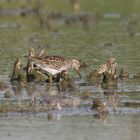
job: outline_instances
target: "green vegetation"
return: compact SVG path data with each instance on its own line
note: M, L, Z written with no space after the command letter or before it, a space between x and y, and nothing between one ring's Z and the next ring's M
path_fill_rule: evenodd
M81 10L84 11L96 12L105 13L115 12L120 13L133 13L140 12L140 7L139 9L140 1L138 0L77 0L81 6ZM42 0L43 6L45 8L48 10L52 10L53 9L64 12L71 12L72 8L70 4L70 0ZM4 1L0 3L0 7L6 7L4 8L15 7L21 7L23 6L32 7L37 5L37 0L30 0L31 2L29 3L27 2L28 0L14 0L8 3L6 2L8 1Z

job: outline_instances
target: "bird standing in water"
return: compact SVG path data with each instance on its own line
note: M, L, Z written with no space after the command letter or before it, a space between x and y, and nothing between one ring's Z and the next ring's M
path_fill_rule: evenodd
M65 72L69 70L70 69L75 69L77 72L80 78L81 78L80 69L80 62L78 60L74 59L64 59L63 57L57 56L47 56L43 58L34 57L30 56L26 56L26 59L27 57L29 61L33 62L36 66L42 70L43 70L48 73L50 82L52 82L52 76L58 74L62 72Z

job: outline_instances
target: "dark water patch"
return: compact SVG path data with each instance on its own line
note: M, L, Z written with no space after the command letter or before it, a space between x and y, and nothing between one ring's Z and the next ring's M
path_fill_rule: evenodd
M37 14L37 9L35 8L30 8L23 7L19 8L0 8L0 16L14 16L12 15L20 16L24 16L22 17L29 15L33 15Z
M26 27L26 25L19 24L13 23L6 23L4 24L0 24L0 28L5 29L25 29Z
M139 108L140 106L140 102L139 101L135 101L131 100L133 101L128 101L124 102L126 101L123 102L124 106L128 107Z

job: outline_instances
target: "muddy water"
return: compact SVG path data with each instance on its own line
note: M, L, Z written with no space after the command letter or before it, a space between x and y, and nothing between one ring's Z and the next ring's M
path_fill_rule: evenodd
M61 110L55 108L49 112L38 112L30 111L19 113L13 111L0 113L0 135L2 140L31 139L40 140L47 139L80 139L91 139L104 140L112 139L129 140L133 139L138 140L140 136L139 132L140 130L139 124L140 120L140 71L139 67L140 61L139 56L140 18L139 14L131 14L107 13L96 16L92 12L88 15L92 17L85 25L83 22L72 20L70 24L66 24L67 19L71 20L70 16L66 14L59 19L52 19L52 29L48 31L47 27L41 29L37 18L33 16L21 17L17 16L0 18L0 80L6 81L9 87L0 91L0 104L5 107L7 105L12 102L15 108L20 104L24 109L25 105L24 101L29 105L34 95L42 107L43 103L48 99L51 99L55 105L59 97L60 103L68 97L72 105L65 108L63 105ZM29 84L22 88L11 84L9 76L12 70L15 59L19 57L24 66L28 62L24 57L32 46L38 54L40 48L45 47L47 55L59 55L68 58L75 58L81 60L86 63L87 67L81 70L82 76L81 80L73 71L70 71L70 75L74 80L74 89L61 92L55 85L50 91L47 83ZM118 88L110 94L104 95L103 90L100 86L87 82L87 75L104 63L111 57L115 57L118 65L117 68L117 73L119 76L119 72L122 67L129 73L129 78L124 81L118 80ZM109 113L99 116L95 115L95 111L90 110L93 98L98 98L103 101L108 103L107 106ZM51 111L52 118L48 119L48 115ZM76 16L72 14L72 19L76 17ZM115 105L111 102L115 100Z

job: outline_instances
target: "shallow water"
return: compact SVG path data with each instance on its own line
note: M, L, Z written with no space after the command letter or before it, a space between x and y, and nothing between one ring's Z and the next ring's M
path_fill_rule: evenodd
M118 138L121 140L129 140L133 139L138 140L140 136L139 132L140 130L139 124L140 120L140 119L139 115L132 114L130 115L126 115L122 114L124 115L110 115L103 119L97 119L92 116L93 115L87 115L81 116L83 115L63 116L56 116L53 121L48 122L46 118L47 117L37 116L7 117L3 118L2 116L0 119L0 131L1 139L5 140L9 139L14 140L18 140L18 139L22 140L25 139L29 140L33 138L33 139L38 140L50 139L59 140L72 139L83 140L88 139L86 140L95 139L99 140L103 139L108 140L114 139L117 140Z
M7 82L9 87L8 90L10 94L8 98L5 97L6 90L0 90L0 103L6 102L6 106L10 102L17 104L23 101L30 102L34 95L40 103L47 101L45 99L50 99L55 102L56 98L69 98L72 103L71 107L62 108L62 110L58 110L56 109L52 110L53 119L48 122L48 112L38 112L40 113L26 112L20 113L10 112L0 113L0 134L2 140L12 139L14 140L19 139L41 139L39 140L48 139L78 139L95 139L99 140L104 139L112 139L129 140L133 139L138 140L140 136L139 132L140 130L139 124L140 120L140 76L139 75L140 71L139 66L140 62L139 55L140 15L136 13L126 13L120 12L123 8L116 12L110 12L103 8L104 13L97 13L98 17L91 9L91 7L88 2L90 11L84 13L94 17L88 25L84 25L79 21L66 26L65 21L71 16L75 18L76 15L72 12L68 13L63 13L64 16L60 18L52 19L52 30L48 31L47 27L41 29L39 26L39 21L33 14L25 17L16 16L2 16L0 20L0 79ZM13 68L14 62L17 57L19 57L23 65L26 65L27 61L23 56L27 55L31 47L35 48L36 53L40 52L40 48L45 47L47 55L59 55L68 58L75 58L81 60L87 64L86 69L81 70L82 75L82 79L79 79L75 72L70 71L70 75L74 80L74 90L67 90L64 92L59 91L57 87L55 86L50 90L47 83L42 84L38 83L34 85L32 83L22 88L11 85L9 76ZM92 71L98 68L102 63L103 65L109 57L115 57L117 62L117 73L119 74L120 69L123 67L129 74L130 78L125 81L118 80L118 88L109 95L104 95L103 89L99 86L87 82L87 75ZM93 98L98 98L108 103L108 107L109 113L104 116L96 116L94 111L90 110ZM113 110L112 100L115 100L115 110ZM133 3L133 7L137 7L137 4ZM59 9L61 7L54 5ZM133 78L136 76L139 78ZM79 13L82 14L85 12Z

